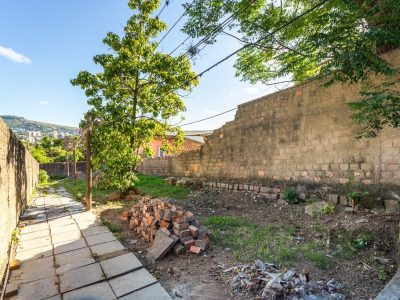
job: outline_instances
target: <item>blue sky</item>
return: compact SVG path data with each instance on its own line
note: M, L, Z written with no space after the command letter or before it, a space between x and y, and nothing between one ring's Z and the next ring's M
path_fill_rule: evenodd
M66 1L44 0L0 0L0 114L17 115L30 119L64 125L77 126L83 114L88 108L84 94L79 88L71 86L70 81L80 70L99 71L98 67L92 62L92 57L97 54L107 52L107 48L102 44L102 40L108 31L121 34L124 25L132 12L127 6L127 0L72 0ZM200 85L184 100L188 111L184 113L185 123L208 117L235 107L240 104L274 91L274 88L242 82L234 76L235 71L233 67L234 59L230 59L206 74L200 80ZM199 72L241 46L237 41L228 36L220 36L217 44L207 47L196 61L194 70ZM184 127L184 129L214 129L233 119L234 111L222 116L203 122ZM161 19L171 26L183 11L181 4L186 1L170 0L170 4L161 15ZM178 29L185 23L181 22L165 39L159 49L169 52L187 37ZM186 48L182 47L177 53L184 52Z

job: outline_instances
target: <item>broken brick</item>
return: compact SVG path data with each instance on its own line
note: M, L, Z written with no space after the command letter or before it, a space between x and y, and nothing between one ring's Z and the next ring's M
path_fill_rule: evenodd
M195 238L197 238L199 233L199 229L195 226L194 225L190 225L188 228L190 231L191 235Z
M174 254L179 255L179 254L183 254L186 250L184 245L180 243L177 243L173 248L173 250Z
M174 222L173 224L175 229L182 231L180 230L185 230L189 227L189 223L180 223Z
M180 239L181 243L184 245L187 250L189 250L191 249L189 248L195 244L195 241L192 236L186 236L188 237L183 237L185 238Z
M21 264L20 260L16 259L14 259L10 261L9 265L9 269L10 271L14 270L19 269Z
M196 254L201 254L203 251L204 250L199 247L194 245L192 246L191 246L189 251Z
M210 241L208 237L209 236L206 236L201 239L199 239L195 241L195 245L201 248L201 249L205 251L205 250L209 249L210 245Z

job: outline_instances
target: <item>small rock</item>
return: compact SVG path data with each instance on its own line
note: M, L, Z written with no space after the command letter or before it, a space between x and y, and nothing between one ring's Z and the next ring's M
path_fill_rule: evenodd
M346 207L344 211L346 213L353 213L354 211L355 210L351 207Z
M389 213L395 213L399 212L400 208L399 205L399 201L397 200L384 200L384 204L386 212Z
M368 221L368 219L358 219L360 220L356 220L355 223L358 224L363 223L367 223Z
M131 240L128 242L132 245L133 245L137 244L138 240L134 239L132 240Z

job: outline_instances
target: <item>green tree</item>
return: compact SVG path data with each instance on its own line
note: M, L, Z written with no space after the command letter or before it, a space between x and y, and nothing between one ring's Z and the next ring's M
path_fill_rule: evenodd
M237 76L252 83L270 83L280 78L290 77L297 84L313 78L324 78L326 86L337 82L362 85L362 92L359 99L354 101L349 107L355 111L354 119L364 127L359 136L373 137L384 126L399 127L399 94L392 91L388 93L388 84L392 89L398 86L398 70L383 59L381 54L400 45L400 6L398 0L328 0L323 2L312 0L227 0L194 0L193 5L185 4L189 18L183 30L192 37L206 37L206 43L216 43L216 34L208 34L220 30L219 21L232 14L233 21L230 25L233 29L225 33L229 35L235 34L236 38L248 46L238 53L235 65ZM283 26L314 7L318 2L323 4L316 9L304 15L288 26ZM370 74L383 76L383 83L371 83Z
M147 144L156 136L166 137L166 131L178 131L179 129L169 125L170 119L185 110L185 106L179 93L183 91L190 91L198 83L198 79L191 70L191 64L185 56L174 57L160 52L156 52L157 42L152 41L160 32L166 29L166 24L151 15L159 5L159 0L142 1L138 0L130 0L128 6L136 12L128 21L124 28L124 36L119 36L114 33L108 33L103 42L113 52L94 56L94 62L102 68L101 72L94 74L84 71L80 72L76 78L70 81L73 85L82 87L88 99L88 104L92 107L90 111L94 121L93 134L93 160L96 167L103 171L104 177L104 182L107 186L124 190L129 189L134 184L135 178L134 172L141 159L140 151L147 152L148 148ZM85 128L87 119L80 124ZM181 132L178 140L183 138Z

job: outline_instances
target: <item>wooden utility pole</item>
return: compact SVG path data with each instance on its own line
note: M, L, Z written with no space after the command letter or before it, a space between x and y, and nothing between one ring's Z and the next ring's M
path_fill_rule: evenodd
M92 147L91 149L92 143L92 117L91 112L88 112L87 115L86 141L86 195L86 208L88 211L91 210L92 206Z
M66 160L67 174L67 178L71 177L70 176L70 169L69 154L67 149Z
M77 170L76 153L76 141L77 140L73 139L73 175L74 185L76 185Z

